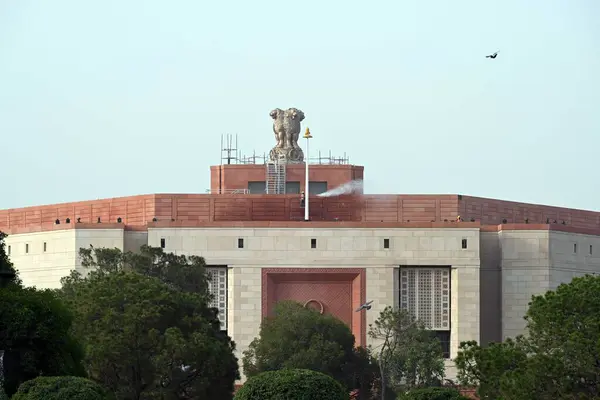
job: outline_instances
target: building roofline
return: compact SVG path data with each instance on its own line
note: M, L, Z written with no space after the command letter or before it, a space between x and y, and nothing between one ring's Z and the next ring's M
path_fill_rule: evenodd
M467 195L458 195L463 199L467 200L471 199L486 202L495 202L500 201L526 207L527 206L546 207L555 209L560 210L566 210L582 212L600 212L600 210L595 210L576 208L544 204L540 203L532 203L524 202L516 200L498 199L477 196Z
M571 233L582 234L596 236L600 236L600 228L598 229L585 228L559 224L501 224L499 225L482 225L480 229L483 232L492 232L515 231L547 231Z
M494 233L516 231L541 231L570 233L594 236L600 236L600 229L581 228L558 224L516 224L482 225L478 222L418 222L410 223L388 222L319 221L208 221L204 222L184 221L159 221L150 222L145 225L128 225L116 223L82 223L46 224L34 226L24 226L16 227L7 232L10 235L70 230L96 230L101 229L145 232L151 229L261 229L300 229L304 228L311 229L431 229L442 230L446 229L461 230L474 230L485 233Z

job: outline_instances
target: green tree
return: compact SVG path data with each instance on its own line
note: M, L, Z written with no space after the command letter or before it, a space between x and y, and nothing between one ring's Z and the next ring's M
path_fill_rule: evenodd
M479 385L478 393L482 399L509 400L518 400L526 398L533 398L541 400L560 399L596 399L600 397L600 295L600 276L589 276L574 278L570 283L561 285L554 291L549 291L543 295L533 296L526 316L528 332L528 337L520 336L512 340L482 348L471 342L462 344L457 363L462 384Z
M15 393L21 383L41 375L83 375L84 371L80 363L83 356L81 347L70 333L73 317L69 309L57 297L53 291L21 287L15 284L0 290L0 349L4 349L4 389L9 396Z
M370 337L380 342L380 347L377 359L380 368L381 384L382 388L390 386L397 391L405 391L422 386L439 386L444 376L444 364L441 344L434 334L425 328L423 324L403 309L395 309L388 306L380 314L374 324L369 327L369 333ZM384 399L385 390L381 394Z
M349 395L345 388L331 377L319 372L303 369L283 369L276 371L269 371L258 374L248 380L239 390L236 394L235 400L348 400Z
M167 285L189 293L194 293L201 296L207 301L211 297L208 290L208 281L206 273L206 265L203 257L178 255L165 252L160 248L143 245L138 252L122 252L118 249L96 248L83 248L78 252L83 266L91 269L98 273L110 273L120 271L132 271L147 276L158 278Z
M600 276L588 276L575 278L568 284L562 284L554 291L548 291L545 295L533 297L526 316L529 339L529 352L537 356L535 360L530 360L530 368L536 368L540 375L547 375L549 366L553 370L552 378L559 383L565 393L575 394L589 398L600 398Z
M22 286L22 282L19 277L17 272L14 268L13 264L10 260L9 256L6 249L5 239L8 235L0 231L0 287L4 286L13 285Z
M468 398L461 395L459 391L455 389L451 388L439 387L434 387L430 388L425 388L415 389L411 390L406 393L399 396L397 400L468 400Z
M54 377L40 377L24 382L19 388L17 392L10 400L108 400L112 400L113 396L108 393L103 387L92 381L84 378L69 376L58 376Z
M162 250L143 246L141 254L123 253L116 249L81 249L80 254L84 265L92 268L85 278L75 272L63 280L62 294L76 314L74 330L86 345L86 368L90 377L109 388L121 399L232 398L235 380L239 377L237 360L234 354L235 346L226 333L221 331L216 309L209 307L210 296L203 258L166 255Z
M527 354L523 337L518 337L517 340L508 339L503 343L490 343L487 347L483 348L474 341L462 342L459 347L459 352L455 360L458 372L457 377L458 381L463 385L469 387L478 387L478 394L483 399L503 399L502 387L506 385L501 382L501 378L510 371L519 371L524 362L527 360Z
M350 390L359 387L368 387L370 383L364 381L370 372L367 352L354 348L355 339L350 329L345 323L330 315L323 315L316 311L304 307L300 304L292 301L281 301L275 305L274 315L264 319L260 328L260 335L252 341L243 356L243 368L246 376L252 377L266 371L273 371L285 368L308 369L324 373L332 377Z

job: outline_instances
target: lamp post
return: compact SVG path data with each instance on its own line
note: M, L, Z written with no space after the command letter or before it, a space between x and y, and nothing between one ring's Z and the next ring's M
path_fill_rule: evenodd
M307 126L304 136L303 136L306 140L305 170L305 214L304 218L305 222L310 220L309 213L309 199L310 195L309 188L309 140L312 136L308 127Z

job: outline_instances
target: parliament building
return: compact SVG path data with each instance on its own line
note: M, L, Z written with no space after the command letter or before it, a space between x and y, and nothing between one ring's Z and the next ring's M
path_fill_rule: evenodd
M364 194L357 183L363 180L364 168L340 159L320 159L309 165L306 197L306 161L287 163L265 157L265 161L236 160L210 167L211 189L201 194L154 194L0 210L0 231L7 233L7 250L25 285L41 288L60 288L60 279L74 270L85 272L78 257L79 248L104 247L135 251L145 244L178 254L203 256L210 272L214 306L219 309L222 326L237 344L238 358L258 334L260 323L278 300L292 299L341 319L353 330L357 345L373 344L366 331L386 306L406 308L436 333L443 344L450 379L453 375L453 361L461 341L475 340L484 344L525 333L524 315L532 295L544 293L578 276L600 272L600 212L587 211L474 197L464 195ZM371 310L354 311L366 301L373 301Z

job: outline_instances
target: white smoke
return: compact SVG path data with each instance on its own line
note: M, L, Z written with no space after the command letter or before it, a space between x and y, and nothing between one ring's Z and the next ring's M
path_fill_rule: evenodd
M333 197L347 194L351 194L355 192L362 192L363 188L363 180L352 180L326 192L322 193L317 196L322 197Z

